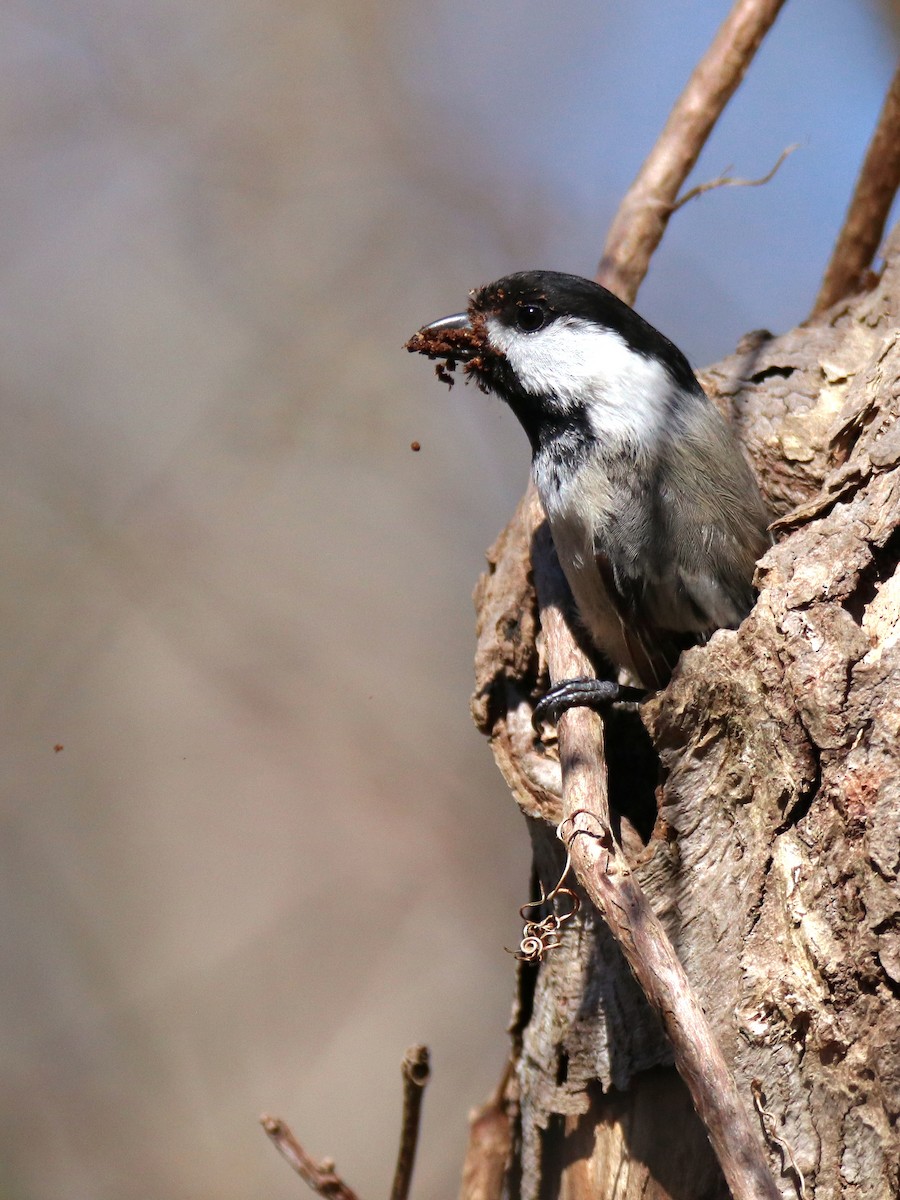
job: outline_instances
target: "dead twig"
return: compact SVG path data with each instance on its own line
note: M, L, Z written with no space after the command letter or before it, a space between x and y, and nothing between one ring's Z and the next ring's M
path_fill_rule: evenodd
M900 183L900 66L899 64L886 97L858 179L844 223L836 243L811 315L817 315L838 301L860 290L883 235L885 224Z
M428 1047L415 1044L406 1051L401 1066L403 1085L403 1103L400 1140L390 1200L407 1200L414 1166L424 1089L430 1077L430 1059ZM283 1120L264 1114L260 1118L261 1125L282 1156L315 1192L328 1200L360 1200L357 1195L336 1172L335 1164L330 1158L318 1162L309 1155Z
M609 230L596 279L627 302L632 303L674 209L678 193L694 165L717 120L740 83L763 38L775 20L785 0L738 0L677 100L656 143L622 201Z
M407 1050L401 1064L403 1087L403 1103L400 1140L390 1200L407 1200L414 1166L419 1132L422 1101L424 1096L424 1090L430 1078L430 1059L428 1047L416 1044Z
M692 200L709 191L724 187L754 187L761 186L771 181L787 157L799 148L799 143L794 143L783 150L770 171L763 176L755 179L734 178L727 175L723 175L693 187L679 197L672 206L672 212L676 211Z
M283 1157L314 1191L328 1200L359 1200L357 1194L337 1175L334 1162L329 1159L317 1162L308 1155L285 1122L280 1119L263 1114L260 1118L261 1125Z

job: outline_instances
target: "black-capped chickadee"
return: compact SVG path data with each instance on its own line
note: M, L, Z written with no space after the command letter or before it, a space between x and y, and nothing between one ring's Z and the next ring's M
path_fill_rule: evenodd
M580 618L595 646L636 685L651 690L666 685L681 651L721 627L736 627L753 607L753 566L769 545L768 513L731 429L704 392L681 351L615 295L588 279L547 271L512 274L471 293L468 311L423 327L406 346L439 361L438 375L448 381L458 361L483 390L495 393L511 407L531 442L533 475L563 571L572 590ZM572 704L604 704L624 692L603 681L564 681L541 702L536 714L554 719Z

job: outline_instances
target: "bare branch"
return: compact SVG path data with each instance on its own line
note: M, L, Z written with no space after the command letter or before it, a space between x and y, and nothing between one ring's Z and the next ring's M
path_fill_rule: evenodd
M407 1200L414 1166L424 1091L430 1077L430 1060L428 1048L423 1045L414 1045L405 1052L401 1067L403 1086L403 1105L400 1140L390 1200Z
M261 1125L283 1157L314 1191L327 1200L359 1200L356 1194L336 1173L334 1164L330 1159L317 1162L308 1155L285 1122L264 1114L260 1118Z
M811 315L817 315L841 299L861 289L873 258L881 241L889 212L900 183L900 66L899 64L886 97L856 185L843 227L839 235Z
M695 163L721 112L739 85L753 57L785 0L738 0L679 97L657 141L619 207L608 234L596 277L598 281L631 304L648 269L649 261L664 232L680 189Z
M707 1131L734 1200L779 1200L780 1194L769 1169L764 1150L706 1018L661 922L655 915L612 832L605 770L603 721L584 707L566 711L559 722L559 742L563 784L561 838L566 842L578 880L603 916L648 1000L659 1015L673 1047L676 1065ZM560 589L560 574L546 524L536 538L534 569L551 682L592 674L591 664L574 644L565 616L565 594Z
M799 147L799 143L794 143L783 150L775 163L768 173L761 177L751 180L740 178L735 178L724 175L693 187L679 197L674 203L671 211L675 212L692 200L707 192L718 188L731 186L742 187L754 187L766 184L773 178L787 157Z

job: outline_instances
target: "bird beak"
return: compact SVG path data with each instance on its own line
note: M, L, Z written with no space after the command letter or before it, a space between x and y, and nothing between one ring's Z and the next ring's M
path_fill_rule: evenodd
M473 326L467 313L464 312L445 317L421 328L407 343L406 348L412 352L418 352L432 358L442 358L465 362L474 358L482 349L481 339Z
M446 331L457 330L467 330L471 331L472 327L467 312L465 312L445 317L426 326L419 332L424 333L433 333L438 334Z

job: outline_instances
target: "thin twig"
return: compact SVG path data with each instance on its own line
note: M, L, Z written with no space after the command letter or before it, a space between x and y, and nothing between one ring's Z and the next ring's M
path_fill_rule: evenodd
M898 65L884 102L877 125L864 160L851 202L814 306L812 315L817 315L838 301L860 290L883 235L885 224L900 183L900 65Z
M679 193L718 118L738 86L758 48L786 0L738 0L672 109L663 131L621 203L610 228L596 276L598 281L631 304L648 269L649 261L664 232Z
M327 1200L359 1200L356 1193L336 1174L334 1161L328 1160L317 1162L308 1155L285 1122L280 1119L263 1114L260 1118L261 1125L283 1157L314 1191Z
M672 212L676 211L692 200L711 190L729 186L740 187L755 187L764 185L771 181L787 157L799 147L799 143L794 143L783 150L770 171L763 176L755 179L734 178L727 175L723 175L693 187L679 197L672 206Z
M709 1137L734 1200L779 1200L780 1194L769 1169L765 1152L703 1011L661 923L652 910L612 832L604 757L604 732L601 718L584 707L564 712L558 726L563 785L563 821L560 828L578 880L605 919L645 995L661 1019L673 1047L675 1061ZM566 598L546 524L535 537L534 570L546 654L552 682L590 674L591 665L572 639L565 614ZM541 514L535 497L536 525Z
M403 1103L400 1140L390 1200L407 1200L414 1166L420 1123L421 1107L425 1089L430 1077L430 1059L428 1047L415 1044L406 1051L401 1066L403 1085Z

